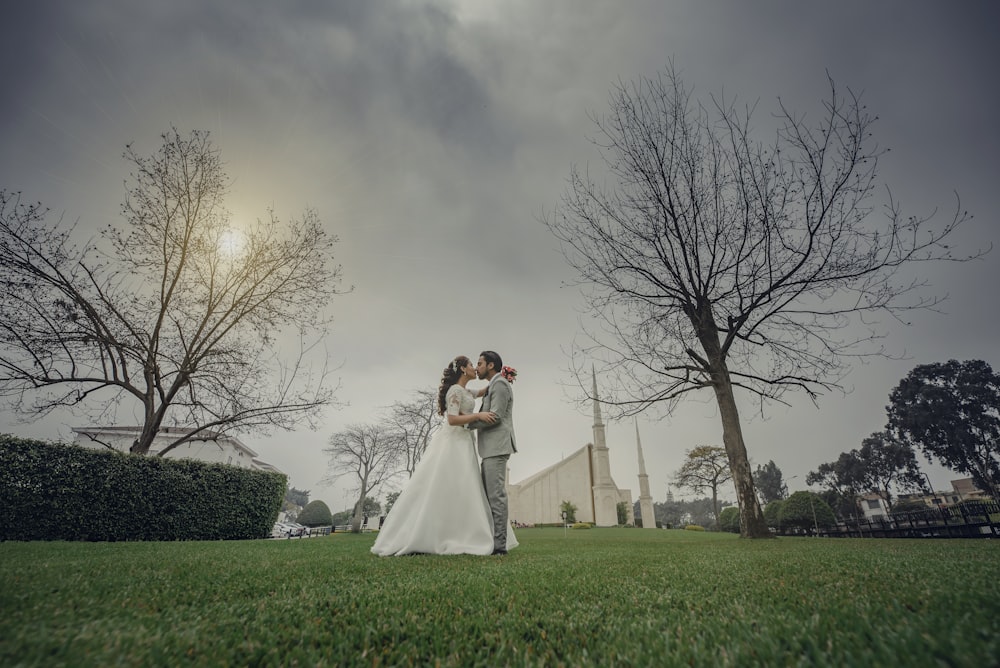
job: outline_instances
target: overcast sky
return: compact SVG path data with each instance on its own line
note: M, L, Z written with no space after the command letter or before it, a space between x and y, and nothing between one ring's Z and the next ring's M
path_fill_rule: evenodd
M880 173L909 213L948 215L957 193L974 218L953 241L969 252L996 242L1000 194L997 63L1000 10L994 2L634 2L457 0L432 2L235 2L102 0L38 2L6 6L0 46L6 76L0 115L0 187L42 202L86 232L117 221L128 167L121 155L127 143L149 156L169 128L209 130L234 182L228 204L238 220L263 217L269 205L285 220L312 206L339 241L336 255L354 292L334 302L335 326L327 345L340 368L340 399L350 405L328 412L320 429L242 440L336 511L349 504L349 483L321 488L327 438L347 424L375 420L379 409L422 387L436 387L441 369L455 356L493 348L518 369L516 426L520 451L509 464L515 483L591 441L591 413L572 404L565 352L578 330L579 292L560 285L572 276L539 217L558 203L572 165L597 164L588 115L605 111L614 82L655 75L671 60L697 97L721 92L754 102L764 125L779 96L790 108L816 115L827 75L859 92L880 120L874 129L879 143L890 148ZM747 400L742 414L749 456L759 465L774 459L794 489L803 489L805 475L883 427L889 391L915 364L981 358L1000 370L997 328L998 249L982 261L930 269L935 294L950 295L945 314L921 314L910 327L892 326L889 344L911 358L859 365L846 380L848 393L825 395L816 409L804 396L757 416ZM638 419L654 501L662 501L687 448L722 442L715 402L707 395L680 405L672 417ZM635 427L632 421L607 425L613 477L638 498ZM40 438L71 438L70 427L89 424L85 418L62 415L25 425L3 412L1 430ZM960 476L924 463L936 488Z

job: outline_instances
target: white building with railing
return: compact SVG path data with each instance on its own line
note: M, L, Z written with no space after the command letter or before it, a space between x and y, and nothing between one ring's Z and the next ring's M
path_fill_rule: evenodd
M207 430L196 435L190 440L167 452L163 457L173 459L186 458L204 462L225 464L245 468L282 472L274 466L258 458L258 454L235 437ZM74 444L85 447L98 449L109 448L124 452L128 452L141 431L139 427L80 427L71 429L75 433ZM180 437L190 432L189 428L163 427L156 436L148 454L156 455Z

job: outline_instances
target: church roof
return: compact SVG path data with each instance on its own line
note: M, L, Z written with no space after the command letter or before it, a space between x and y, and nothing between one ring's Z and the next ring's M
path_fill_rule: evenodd
M539 471L525 479L515 484L519 486L525 486L549 474L562 466L568 461L572 460L590 447L590 444L588 444L570 454L559 461Z

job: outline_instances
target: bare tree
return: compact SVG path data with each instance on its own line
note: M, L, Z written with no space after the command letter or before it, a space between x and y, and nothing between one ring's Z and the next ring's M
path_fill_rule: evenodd
M703 445L686 452L687 458L675 475L674 482L677 486L690 489L695 492L710 490L712 497L712 506L717 529L721 528L719 522L720 511L718 497L719 487L733 478L725 449L713 446Z
M345 475L357 478L359 485L359 495L354 507L352 532L360 532L366 497L381 486L385 481L398 474L398 463L402 450L398 437L390 427L380 424L354 424L330 437L330 446L323 451L330 456L329 473L320 484L331 484Z
M608 114L594 119L606 174L597 179L574 168L562 204L542 220L561 243L565 258L576 271L594 322L573 346L571 362L582 392L588 394L584 369L596 360L613 387L603 401L624 417L658 405L671 412L679 399L696 390L710 389L719 408L725 446L737 491L743 537L770 536L755 493L735 395L736 389L756 396L761 408L793 388L813 397L837 387L853 356L883 355L879 318L897 318L910 310L933 308L939 300L921 295L923 282L905 277L907 265L935 260L957 260L944 242L968 216L960 211L938 231L928 229L929 218L904 217L890 193L880 215L874 215L878 160L883 151L871 141L872 118L857 95L839 90L832 81L823 114L811 125L779 103L778 129L769 144L752 139L752 109L714 98L706 105L695 103L672 67L658 78L619 84L612 90Z
M401 448L402 469L411 477L425 450L432 434L440 424L441 419L438 413L437 392L430 390L416 390L410 400L397 402L386 409L386 421L395 432Z
M119 406L142 423L131 452L146 454L162 426L181 426L176 439L160 451L161 456L185 441L250 429L289 428L311 420L332 401L334 388L328 387L325 351L318 347L329 321L324 309L338 290L341 269L331 265L333 238L325 232L315 212L307 211L302 219L282 224L274 215L243 230L235 229L223 204L228 184L219 153L202 131L183 138L176 129L162 136L162 145L153 157L141 157L129 146L124 155L132 167L122 211L125 225L105 227L100 238L75 248L71 239L73 229L47 223L47 211L38 204L24 205L19 195L0 191L0 396L22 413L35 417L65 406L105 420L116 420ZM296 348L288 334L298 335L298 350L289 357L282 351ZM308 360L322 352L315 367Z

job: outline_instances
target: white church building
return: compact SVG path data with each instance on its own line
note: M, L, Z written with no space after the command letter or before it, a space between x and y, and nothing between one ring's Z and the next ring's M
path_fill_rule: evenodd
M576 521L592 523L596 526L618 526L617 504L625 502L627 509L627 524L635 524L631 490L619 488L612 477L604 424L602 420L595 377L593 386L594 406L593 442L587 444L560 461L517 483L508 484L508 516L511 521L523 524L557 524L562 522L561 511L562 504L567 501L576 507ZM649 518L653 517L652 502L636 428L639 462L640 498L640 512ZM655 521L643 522L647 528L655 528Z

